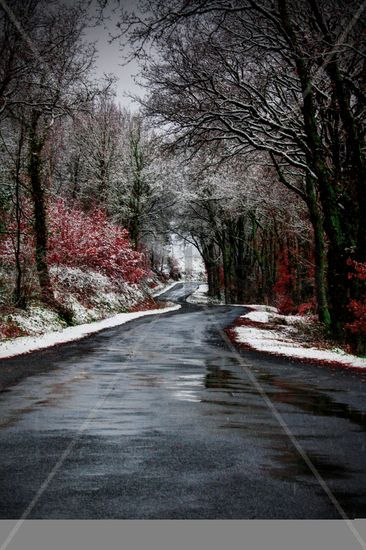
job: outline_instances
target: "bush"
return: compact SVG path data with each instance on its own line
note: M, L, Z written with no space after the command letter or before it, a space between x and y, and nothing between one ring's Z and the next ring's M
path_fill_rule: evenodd
M353 317L353 321L346 324L346 328L350 334L351 345L355 353L362 355L366 353L366 284L365 286L366 276L366 263L360 263L350 259L347 262L352 270L349 274L349 278L356 278L360 283L360 293L361 297L357 300L355 299L351 300L348 306L349 310ZM362 291L365 290L365 293L362 297Z
M75 208L68 208L63 200L59 200L50 206L49 221L50 228L48 260L51 265L63 265L71 267L89 268L102 273L113 279L120 279L132 283L137 283L146 275L143 254L132 250L127 229L123 229L109 221L104 211L100 209L87 213Z

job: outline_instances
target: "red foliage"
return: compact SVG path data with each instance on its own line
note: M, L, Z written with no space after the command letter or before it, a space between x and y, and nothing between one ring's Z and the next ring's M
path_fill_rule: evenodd
M362 301L352 300L351 301L348 306L355 319L353 322L347 324L346 326L352 333L357 334L366 334L366 297Z
M73 267L89 268L100 272L112 278L119 278L132 283L140 281L146 274L143 254L132 250L127 231L109 221L104 211L100 209L96 209L90 213L86 213L74 208L68 208L63 200L59 200L51 206L49 214L49 223L50 227L48 260L51 265L55 264Z
M312 300L308 302L304 303L303 303L298 306L297 305L296 312L300 315L305 315L314 312L316 308L315 299Z
M291 295L293 284L294 275L292 272L287 251L284 251L278 261L278 267L276 284L274 286L274 291L276 298L276 304L279 310L283 314L288 314L294 311L294 304Z
M17 325L14 321L10 320L5 323L1 323L0 326L0 336L3 338L15 338L21 336L25 336L29 334L28 332Z
M349 272L348 277L349 279L356 278L360 280L366 280L366 263L363 263L357 262L349 258L347 261L347 265L354 268L354 272Z
M155 302L154 298L148 297L142 301L129 308L129 312L135 312L149 310L154 310L163 308L166 306L161 302Z
M275 303L281 314L298 314L302 315L316 311L316 302L314 294L314 268L313 259L311 251L306 248L300 249L294 246L286 246L281 252L277 260L277 273L276 282L273 288L275 299Z
M66 206L66 202L60 199L50 205L48 209L49 226L48 259L49 265L62 265L71 267L88 268L104 274L113 279L120 279L132 283L138 283L147 273L146 259L144 253L132 250L127 230L124 229L108 220L104 211L100 208L86 214L80 209ZM16 228L9 215L7 222L8 233L0 237L0 257L2 262L11 266L14 262L14 250L12 240L12 235ZM22 236L22 255L30 264L34 264L34 253L32 227L27 219L31 218L30 208L21 226Z
M350 311L354 317L354 321L345 325L347 329L354 334L362 334L366 335L366 293L365 296L359 300L351 300L348 306ZM366 263L360 263L349 259L347 262L348 265L354 269L354 271L349 273L349 279L355 278L361 281L366 281Z

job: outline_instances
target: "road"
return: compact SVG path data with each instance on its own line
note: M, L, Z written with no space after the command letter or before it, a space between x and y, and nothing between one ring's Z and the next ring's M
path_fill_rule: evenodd
M343 510L349 518L366 517L366 461L365 456L366 402L365 398L366 376L353 372L266 358L251 352L234 353L223 337L222 330L244 311L241 307L189 305L182 300L197 287L194 283L182 283L166 293L162 298L182 301L182 309L165 315L146 317L75 342L0 363L1 373L20 373L17 381L3 389L0 395L0 518L19 518L25 513L28 518L198 518L340 518ZM286 425L285 431L248 374L249 370L266 394Z

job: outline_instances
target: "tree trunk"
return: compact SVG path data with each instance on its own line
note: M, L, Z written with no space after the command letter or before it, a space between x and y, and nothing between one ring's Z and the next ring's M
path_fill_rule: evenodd
M29 148L29 161L28 170L31 186L31 194L33 203L34 219L35 255L36 266L42 298L45 303L53 304L55 301L49 273L47 261L47 244L48 244L46 215L45 196L42 180L42 161L41 156L44 145L44 139L38 136L38 122L41 115L37 112L33 112L31 122Z
M332 332L338 338L344 338L344 325L349 319L348 303L349 291L349 284L345 254L350 240L344 230L341 210L334 182L325 161L326 156L317 125L316 109L314 102L312 82L308 68L297 40L287 8L287 0L279 0L280 15L291 46L295 53L296 66L301 85L303 96L303 111L304 127L310 152L307 156L307 163L317 177L317 182L324 219L324 228L329 240L328 253L328 269L327 273L329 306Z
M223 279L224 287L224 299L226 304L230 303L230 294L231 272L231 261L228 249L226 237L226 230L221 230L223 231L217 233L217 241L218 241L222 256Z
M314 233L315 276L315 287L318 315L319 321L329 328L331 324L331 319L328 305L328 301L326 281L326 256L323 223L322 218L316 194L313 178L308 174L306 179L307 201L310 217Z
M244 232L245 223L244 219L241 215L237 221L237 232L236 245L237 249L236 254L236 264L235 268L236 276L236 297L238 303L243 303L245 300L245 289L246 289L244 257L244 248L245 230Z
M218 299L221 299L220 285L219 268L218 255L216 250L215 243L212 241L202 246L203 252L203 257L207 275L208 292L208 296Z
M34 221L35 259L42 301L57 311L57 312L68 324L72 324L72 314L70 310L55 300L47 260L48 237L47 220L45 197L45 192L42 180L42 152L45 142L45 138L39 136L39 132L38 125L40 117L40 113L35 110L32 114L29 139L29 153L28 174L30 179L31 189L31 195L33 203Z
M19 138L15 169L15 207L16 229L16 233L14 247L15 255L16 277L15 285L13 293L13 300L16 306L22 308L26 308L26 298L22 289L23 275L21 260L21 228L22 214L20 190L20 180L21 158L24 140L24 131L22 126L21 128Z

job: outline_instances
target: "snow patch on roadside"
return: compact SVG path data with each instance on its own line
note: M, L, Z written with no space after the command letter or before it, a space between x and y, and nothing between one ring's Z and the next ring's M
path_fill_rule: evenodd
M92 270L85 270L63 266L52 266L51 273L55 290L55 297L72 310L75 323L86 323L102 319L127 310L139 302L143 301L146 296L141 284L130 284L123 281L115 281L103 274Z
M254 311L263 312L261 311L265 312L278 313L278 309L276 307L260 304L243 304L245 305L240 305L240 307L245 307Z
M269 322L269 313L264 311L252 311L249 313L244 317L250 320L258 322L265 323Z
M28 335L38 335L47 331L56 331L65 328L66 324L62 322L59 316L56 312L41 305L34 306L30 306L27 310L20 313L8 315L8 317Z
M149 281L132 284L119 280L115 281L103 274L92 270L84 270L79 268L62 266L54 266L50 269L56 298L73 312L73 326L69 328L56 312L41 303L31 303L26 310L12 309L3 312L0 316L0 358L21 354L79 338L96 331L123 323L143 315L148 315L155 311L159 312L172 311L168 308L160 309L149 310L146 303L150 300L153 305L152 294L156 296L177 284L171 281L160 283L158 288L153 293L149 287ZM139 306L144 311L138 312L132 310Z
M72 312L74 325L89 323L107 318L117 314L127 312L137 305L144 302L151 294L147 283L134 284L119 280L115 281L103 274L92 270L83 270L79 268L62 266L52 266L51 271L52 281L56 299ZM47 307L43 303L29 303L26 310L12 308L0 313L0 340L20 336L35 336L64 329L66 325L56 312Z
M252 311L238 318L243 322L243 326L236 326L230 329L234 336L236 342L254 350L279 356L307 360L313 360L326 363L339 364L349 367L362 369L366 368L366 359L349 354L337 348L331 349L320 349L300 342L294 337L299 333L297 325L300 323L309 323L311 319L301 316L293 316L279 315L275 307L266 312L263 308L268 306L247 305ZM268 326L261 328L261 327L252 326L252 323L264 324ZM247 326L244 322L248 322ZM272 324L269 328L268 324Z
M108 328L112 328L126 323L130 321L144 316L159 315L180 309L181 305L175 305L160 309L135 312L131 313L121 313L103 320L91 323L65 328L57 332L52 332L38 336L26 336L0 342L0 358L8 358L38 350L44 349L55 345L78 340L89 335Z

